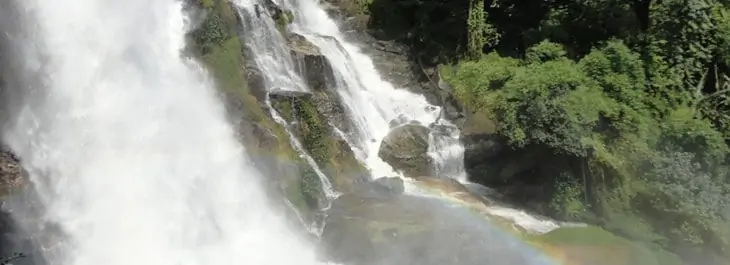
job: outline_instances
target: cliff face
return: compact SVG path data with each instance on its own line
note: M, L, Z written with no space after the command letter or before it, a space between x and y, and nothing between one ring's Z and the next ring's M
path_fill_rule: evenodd
M10 194L14 191L20 188L25 184L27 180L23 176L23 172L21 167L19 164L18 158L7 149L3 148L0 152L0 198Z

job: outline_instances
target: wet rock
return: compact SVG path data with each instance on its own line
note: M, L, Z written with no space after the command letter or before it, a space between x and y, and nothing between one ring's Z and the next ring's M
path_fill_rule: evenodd
M375 190L381 193L391 195L399 195L404 193L405 189L403 180L397 177L382 177L376 179L372 181Z
M320 48L315 45L309 41L303 36L295 33L289 33L287 37L287 43L293 53L297 55L308 55L321 56Z
M429 128L419 125L411 124L407 124L402 126L394 128L383 140L378 155L381 158L387 163L396 169L401 171L407 176L413 177L430 175L431 169L431 158L427 155Z
M347 194L336 199L328 212L328 218L322 233L322 240L325 251L334 261L348 264L375 265L417 264L422 265L462 264L466 265L489 264L538 264L529 261L519 239L468 211L458 207L452 207L442 200L405 195L386 198L373 198Z
M274 100L281 100L291 98L295 98L310 99L313 95L313 94L309 92L284 90L277 88L271 88L268 96Z
M347 115L347 110L343 105L340 97L335 87L335 79L333 69L326 57L322 55L318 47L299 34L291 33L287 39L293 59L299 62L299 73L305 80L309 88L313 91L314 95L313 99L317 108L327 119L330 123L341 131L347 134L352 132L351 123ZM331 41L336 41L333 37Z
M4 149L0 149L0 198L5 195L10 194L11 192L20 188L25 184L25 180L21 166L19 164L18 158L7 149L3 148Z
M396 117L389 122L389 127L392 129L399 126L409 123L411 120L408 116L404 114L401 114Z
M287 39L292 57L296 61L300 62L301 67L299 71L309 86L314 91L323 91L327 89L328 84L332 84L334 81L333 69L326 57L322 54L317 46L310 42L303 36L291 32L287 37Z
M343 192L353 191L355 184L363 178L362 174L367 172L363 165L356 159L352 150L346 142L336 133L326 115L322 110L323 105L333 103L319 98L322 94L317 93L282 91L275 91L269 94L271 105L282 117L288 124L289 131L297 137L302 146L329 178L337 190Z

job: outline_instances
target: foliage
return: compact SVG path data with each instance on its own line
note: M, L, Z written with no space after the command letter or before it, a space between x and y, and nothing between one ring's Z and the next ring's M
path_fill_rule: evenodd
M291 11L287 10L281 10L280 12L276 12L274 16L276 24L277 29L282 33L285 33L288 26L288 25L292 23L294 19L293 13Z
M578 182L575 178L564 173L555 183L555 191L550 204L551 209L564 218L575 218L580 216L586 209L586 205L584 205L583 198L584 195L581 183Z
M200 51L204 54L206 54L210 52L212 48L220 45L228 39L230 38L230 33L225 22L217 12L209 12L205 19L198 29L195 30L192 34L194 41L198 46Z
M660 84L651 84L657 77L674 71L659 72L651 69L676 69L668 60L643 57L622 39L608 39L578 58L569 58L564 45L544 40L526 49L523 56L512 58L493 52L482 56L477 60L463 61L444 73L444 77L454 88L454 94L469 111L489 113L499 126L497 132L513 148L530 152L531 148L547 148L564 159L566 165L556 171L554 163L537 166L545 172L557 172L557 175L533 175L553 187L548 205L552 213L562 218L574 219L589 216L585 211L592 211L597 217L594 221L613 231L636 241L684 254L685 259L697 257L688 255L686 249L723 256L726 262L730 241L729 230L725 223L729 221L730 199L726 157L729 152L726 135L696 101L697 96L681 88L687 85L668 77Z
M300 187L300 191L303 196L309 210L310 209L318 209L319 205L319 200L324 196L321 182L316 172L312 168L307 165L304 169L302 173L302 177L300 179L301 184Z
M548 251L555 252L561 252L570 263L581 264L616 265L678 265L683 264L677 255L640 243L630 241L612 234L598 227L590 226L588 227L571 227L559 228L542 235L536 236L530 241L537 242L538 246L543 245L553 246L553 249L548 249Z
M302 143L316 162L323 165L329 163L331 158L329 153L328 136L329 138L327 123L321 118L313 100L304 100L296 98L298 99L292 99L293 111L298 120L299 134L302 140Z

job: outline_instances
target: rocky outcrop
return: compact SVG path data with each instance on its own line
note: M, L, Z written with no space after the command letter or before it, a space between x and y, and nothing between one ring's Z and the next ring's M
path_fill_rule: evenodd
M26 180L23 176L23 171L19 163L18 158L7 149L3 148L4 149L0 149L0 199L5 195L10 194L11 192L20 188L24 185Z
M297 136L303 146L332 181L338 191L343 192L354 192L360 184L367 179L367 171L364 167L355 157L348 144L334 132L334 128L327 122L327 116L322 113L318 107L318 94L295 92L287 93L273 93L269 95L272 107L284 118L289 125L290 131Z
M335 87L335 79L333 70L330 63L324 55L322 55L318 47L310 42L303 36L293 33L289 33L287 39L293 59L299 63L299 73L304 79L310 89L314 94L313 99L318 110L322 114L326 117L328 122L343 132L347 134L352 132L351 125L347 115L347 109L343 106Z
M407 176L413 177L430 175L431 171L431 158L427 155L428 147L428 137L430 130L422 125L411 124L407 124L392 129L386 137L382 141L378 155L381 158L387 163L396 169L403 172Z

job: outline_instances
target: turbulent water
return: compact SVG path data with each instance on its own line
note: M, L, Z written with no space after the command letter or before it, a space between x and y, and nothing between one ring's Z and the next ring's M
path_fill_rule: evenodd
M319 47L321 51L327 58L335 71L335 75L337 91L342 101L348 110L348 114L355 130L347 135L347 139L359 152L360 158L370 169L374 177L392 176L397 175L392 168L379 158L377 154L382 140L390 130L390 121L398 118L402 120L415 120L427 125L435 121L440 113L440 108L430 105L423 96L414 94L404 89L397 89L391 83L384 81L374 66L372 60L354 45L345 40L337 25L315 1L303 0L305 1L286 0L280 4L294 11L294 20L291 26L292 30L302 35Z
M264 193L261 174L252 167L224 114L222 104L215 95L212 83L196 63L181 56L186 28L186 20L179 1L171 0L16 0L12 6L26 22L21 34L9 37L20 59L15 61L13 74L4 77L8 87L24 98L4 139L20 157L47 209L46 222L59 224L64 233L61 252L49 253L49 263L69 265L188 264L318 264L311 246L297 235L274 209Z

